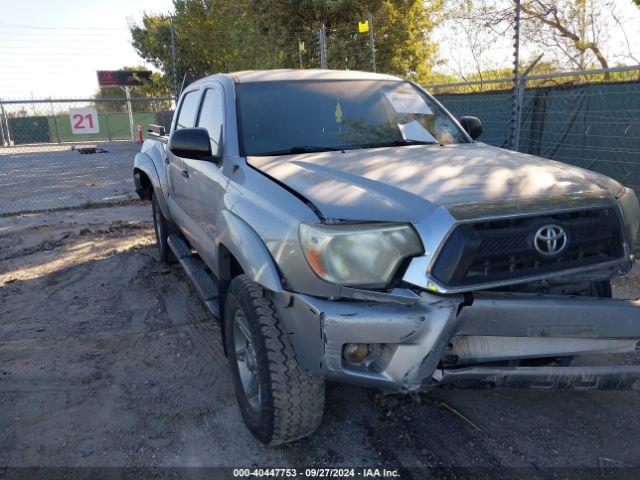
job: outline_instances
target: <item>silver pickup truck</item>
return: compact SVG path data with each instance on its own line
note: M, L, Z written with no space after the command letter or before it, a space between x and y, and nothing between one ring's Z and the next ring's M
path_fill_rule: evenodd
M323 412L325 379L408 393L441 385L584 389L632 389L640 386L640 367L610 360L613 353L635 352L640 335L640 301L612 300L610 279L630 270L640 217L640 209L635 192L602 175L568 165L478 143L483 126L476 117L455 118L421 87L393 76L350 71L308 70L273 70L211 75L183 88L169 135L155 126L135 158L134 177L138 196L151 200L159 256L165 261L179 260L212 314L221 320L223 339L241 412L250 431L264 444L279 444L310 435L319 425ZM593 354L607 354L603 363Z

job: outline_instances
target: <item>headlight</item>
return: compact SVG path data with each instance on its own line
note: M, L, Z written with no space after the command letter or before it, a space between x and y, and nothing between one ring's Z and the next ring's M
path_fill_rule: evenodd
M329 282L342 285L379 285L389 283L401 262L406 258L422 253L422 245L414 229L410 225L384 224L333 225L301 224L299 228L299 240L306 259L313 270L318 276Z
M637 197L632 189L626 188L622 195L621 195L616 199L621 208L623 215L627 238L632 249L638 241L640 218L640 206Z

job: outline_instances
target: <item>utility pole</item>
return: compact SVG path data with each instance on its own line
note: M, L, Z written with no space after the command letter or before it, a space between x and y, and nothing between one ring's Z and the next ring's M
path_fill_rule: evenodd
M175 38L175 31L174 26L173 17L170 17L170 29L171 43L172 65L173 89L175 102L177 103L178 99L177 72L177 60Z
M304 49L304 45L301 41L299 37L298 38L298 44L299 64L301 70L303 67L303 58L302 54Z
M320 55L320 69L327 69L328 67L327 49L326 28L324 24L318 29L318 36Z
M373 21L373 17L371 13L368 14L369 26L369 31L371 51L371 59L373 73L377 71L376 64L376 56L375 39Z
M512 119L512 123L510 143L511 148L516 148L516 139L519 135L518 128L519 130L518 119L520 116L519 111L521 107L519 99L520 82L519 67L520 43L520 22L521 0L515 0L515 13L514 40L514 66L513 73L514 77L513 84L513 96Z

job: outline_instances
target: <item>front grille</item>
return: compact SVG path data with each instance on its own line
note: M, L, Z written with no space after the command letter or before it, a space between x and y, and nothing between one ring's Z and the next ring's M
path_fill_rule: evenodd
M622 233L619 219L614 208L593 210L558 214L462 224L455 229L442 248L431 272L433 277L448 286L469 286L513 279L591 265L621 258L624 254ZM548 223L563 227L568 237L568 245L562 253L554 257L543 256L534 249L533 239L537 230Z

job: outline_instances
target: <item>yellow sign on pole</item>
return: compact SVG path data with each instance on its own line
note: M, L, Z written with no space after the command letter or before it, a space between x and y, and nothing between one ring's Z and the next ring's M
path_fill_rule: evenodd
M299 41L299 51L303 53L307 50L305 50L305 45L304 41Z
M361 33L365 33L369 31L369 22L370 21L366 20L358 23L358 32Z

